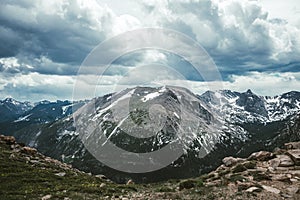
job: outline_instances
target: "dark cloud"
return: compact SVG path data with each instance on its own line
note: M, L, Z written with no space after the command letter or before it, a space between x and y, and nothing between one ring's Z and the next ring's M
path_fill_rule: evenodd
M250 71L268 69L272 65L274 71L280 71L278 65L287 65L290 63L300 63L300 30L292 26L282 19L269 19L268 15L258 3L254 1L239 0L217 1L212 2L208 0L202 1L180 1L176 2L162 1L166 3L153 3L143 2L147 7L151 6L151 13L148 8L149 13L156 17L163 26L180 31L187 30L193 34L187 34L197 40L208 52L213 58L219 67L223 68L222 72L229 72L238 74ZM229 74L222 74L223 76Z
M51 88L37 80L46 76L37 77L34 82L36 86L31 86L30 77L36 77L36 74L49 76L51 80L58 75L64 78L77 75L80 65L89 53L101 42L113 36L136 27L160 27L173 29L185 34L198 42L208 53L213 59L218 67L224 81L230 81L233 76L240 81L239 77L245 77L252 73L260 73L261 77L275 72L284 73L295 73L300 71L300 30L283 19L270 19L267 12L256 1L238 0L224 0L179 1L157 0L131 1L130 6L136 5L138 7L128 9L125 2L117 9L125 9L116 11L102 3L98 4L93 0L82 1L78 0L56 0L50 1L34 0L1 0L0 5L0 70L2 81L0 87L2 93L26 97L26 93L36 95L34 98L38 98L39 93L46 96L48 94L54 98L62 93L69 95L71 90L69 85L61 89L51 84ZM143 49L122 55L114 60L111 67L103 73L108 76L125 76L132 67L145 65L153 63L170 66L185 78L192 81L204 81L191 64L179 56L164 51L150 52ZM117 51L116 47L121 45L112 43L100 51L109 58ZM94 58L95 63L87 63L92 65L84 74L94 74L95 68L101 66L101 59ZM13 81L13 77L21 82L26 76L25 84L7 82L6 79ZM127 10L136 10L140 11L127 14ZM126 13L126 15L118 15L114 13ZM123 42L118 40L117 44Z
M78 64L82 62L85 57L98 43L104 39L104 30L97 25L103 23L109 23L111 17L109 13L97 16L89 15L90 10L81 7L74 1L70 1L66 4L62 4L52 8L48 8L40 6L41 1L29 1L27 3L15 1L11 2L5 1L1 3L0 14L0 41L2 45L0 47L0 57L9 57L27 55L37 57L46 56L54 62L61 63L74 63ZM46 13L47 9L55 9L50 13Z

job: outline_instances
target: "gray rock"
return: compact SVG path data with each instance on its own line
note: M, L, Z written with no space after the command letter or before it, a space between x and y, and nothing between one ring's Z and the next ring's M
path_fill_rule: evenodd
M260 188L256 187L251 187L247 189L246 192L252 193L253 192L259 192L262 190Z
M291 143L286 143L284 144L287 150L288 148L289 150L292 149L300 149L300 142L289 142Z
M292 159L287 155L277 155L278 160L279 158L280 164L279 162L279 167L289 167L294 165L294 163Z
M243 161L244 160L240 158L236 158L229 156L231 157L225 157L222 161L226 167L229 167L234 165L238 163L239 162Z
M300 149L296 149L294 150L288 150L287 153L289 155L296 165L300 165Z
M274 154L270 152L264 151L261 151L253 153L248 157L248 160L254 160L263 161L267 161L273 158L274 158Z
M51 199L52 195L49 194L44 196L43 195L42 200L46 200Z
M64 172L60 172L55 174L57 176L63 177L67 174Z
M280 194L282 192L278 189L270 186L262 185L263 189L269 192L276 194Z

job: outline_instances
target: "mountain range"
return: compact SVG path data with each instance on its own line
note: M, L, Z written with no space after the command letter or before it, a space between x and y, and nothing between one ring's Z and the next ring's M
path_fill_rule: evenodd
M300 140L300 92L294 91L273 97L256 95L250 90L241 93L228 90L214 91L208 91L200 95L195 94L185 88L172 86L166 86L158 88L138 87L126 89L117 93L109 94L86 101L73 102L69 101L58 101L54 102L44 101L36 103L20 102L10 98L0 101L0 130L3 134L15 136L17 140L35 148L46 155L70 164L84 171L96 174L104 174L116 182L125 182L129 179L139 182L150 182L164 180L172 178L183 178L195 176L212 170L221 164L223 158L227 156L247 157L253 152L261 150L272 150L276 147L281 147L284 143ZM117 146L128 151L140 153L157 151L176 140L180 140L183 154L166 167L153 172L137 173L122 172L111 168L98 161L92 153L87 149L87 145L95 136L105 138ZM95 124L102 129L95 129L83 135L81 130L88 130ZM121 160L115 159L112 164L125 165ZM103 157L104 161L111 159Z

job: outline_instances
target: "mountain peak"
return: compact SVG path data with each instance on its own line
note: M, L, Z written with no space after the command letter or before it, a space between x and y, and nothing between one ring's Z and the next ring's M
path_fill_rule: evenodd
M254 93L250 90L252 89L249 89L245 92L248 94L252 94Z

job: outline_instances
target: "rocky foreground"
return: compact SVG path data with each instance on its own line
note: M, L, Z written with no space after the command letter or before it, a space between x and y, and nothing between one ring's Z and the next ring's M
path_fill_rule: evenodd
M75 169L71 166L45 156L37 152L36 149L30 148L16 142L14 137L6 136L0 136L0 199L66 199L139 199L273 199L300 199L300 142L289 143L285 145L284 149L277 149L273 152L262 151L254 153L247 158L241 158L227 157L223 159L223 164L214 171L208 174L196 178L181 180L170 180L165 182L149 184L135 184L130 180L125 184L115 184L102 175L91 175Z

